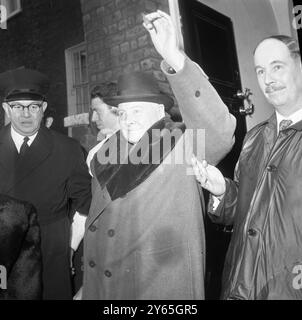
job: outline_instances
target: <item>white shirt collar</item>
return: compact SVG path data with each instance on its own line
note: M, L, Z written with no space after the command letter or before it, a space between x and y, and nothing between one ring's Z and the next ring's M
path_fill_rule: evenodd
M115 131L106 135L106 137L90 150L86 159L87 167L88 165L90 175L93 176L90 165L92 160L94 156L107 140L110 137L118 131L118 130Z
M290 120L294 123L291 124L294 124L302 120L302 109L300 109L298 110L288 117L285 117L281 115L281 114L276 111L277 125L277 135L279 132L279 125L282 120Z
M19 154L22 143L23 144L25 136L22 135L17 132L16 131L11 124L11 136L14 142L18 152ZM36 137L38 133L37 131L34 135L28 136L29 139L27 143L28 145L29 146L30 146Z

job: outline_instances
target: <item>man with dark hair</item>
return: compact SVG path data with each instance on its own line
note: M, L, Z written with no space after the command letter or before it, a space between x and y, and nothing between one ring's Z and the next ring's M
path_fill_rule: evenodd
M91 111L90 122L95 125L98 131L97 136L97 140L100 142L90 150L86 161L90 172L90 163L94 155L101 147L106 139L110 137L114 133L119 130L119 121L117 108L109 105L104 102L103 97L102 91L100 86L95 86L91 92Z
M90 126L94 134L97 135L97 139L98 143L90 150L87 156L86 162L89 169L89 173L92 175L91 166L91 161L95 155L109 137L117 131L119 130L119 120L118 115L117 108L111 106L105 103L103 99L103 89L99 86L95 86L91 92L91 104L89 120L90 122ZM75 248L78 248L78 252L76 252L75 257L76 262L83 260L78 256L82 257L82 252L83 250L81 242L83 238L84 234L85 227L86 217L82 216L78 216L76 230L76 237L74 237ZM82 281L81 271L77 272L76 279L77 284L83 282ZM81 294L82 289L80 288L74 298L76 301ZM79 267L79 263L77 263L75 267ZM79 288L79 285L75 286Z
M273 105L275 112L269 119L259 124L247 133L235 172L234 181L223 177L219 170L206 162L193 161L195 173L202 186L212 194L210 205L210 216L214 222L233 225L233 233L227 255L224 269L222 299L302 299L302 221L301 217L302 199L301 195L302 185L302 69L298 43L293 38L286 36L273 36L265 39L258 44L254 53L254 62L259 85L268 102Z
M3 90L5 99L2 105L8 118L12 122L0 131L0 192L31 203L37 208L38 219L41 229L41 239L43 266L43 299L72 299L70 272L70 245L73 246L74 233L70 243L70 225L69 212L76 212L75 217L88 214L91 196L90 185L90 178L80 145L77 141L41 126L43 115L47 107L46 96L49 85L48 77L37 71L28 69L18 69L4 73L0 77L0 86Z

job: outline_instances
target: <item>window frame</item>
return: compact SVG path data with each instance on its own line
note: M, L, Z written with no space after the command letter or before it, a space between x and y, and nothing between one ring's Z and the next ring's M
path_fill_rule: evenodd
M87 55L86 42L83 42L76 45L65 50L65 56L66 76L67 92L68 116L76 115L84 113L89 112L89 103L90 97L89 92L89 88L88 69L87 72L87 77L86 82L81 83L81 86L87 86L88 90L87 98L88 104L88 110L85 110L85 103L82 107L82 112L79 112L77 108L77 96L75 78L74 54L80 52L84 50L86 53L86 69L88 66L87 59Z

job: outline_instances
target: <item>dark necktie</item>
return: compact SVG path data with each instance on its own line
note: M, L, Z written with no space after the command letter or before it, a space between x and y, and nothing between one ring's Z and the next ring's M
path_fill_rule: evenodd
M282 120L279 124L279 132L286 129L293 123L292 120Z
M19 155L20 153L20 156L23 156L29 147L27 142L29 141L29 137L25 136L24 139L23 144L21 146L20 151Z

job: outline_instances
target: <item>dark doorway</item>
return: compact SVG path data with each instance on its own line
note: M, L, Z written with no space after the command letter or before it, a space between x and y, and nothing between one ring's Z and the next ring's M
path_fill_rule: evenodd
M246 127L245 116L239 113L239 107L242 106L242 101L236 97L237 91L242 89L241 85L236 46L234 38L233 25L230 18L218 12L195 0L179 0L180 12L181 15L185 49L187 55L201 66L208 76L210 81L237 120L237 125L235 133L236 142L232 150L218 166L225 176L233 178L234 169L241 150L242 144L246 131ZM206 217L205 223L206 229L207 259L206 268L206 299L218 299L221 291L221 277L225 256L231 236L231 233L222 226L215 225Z

